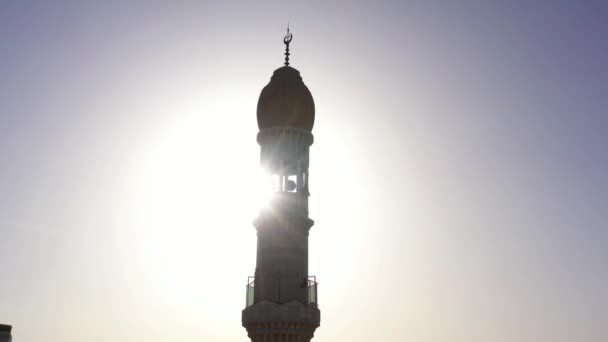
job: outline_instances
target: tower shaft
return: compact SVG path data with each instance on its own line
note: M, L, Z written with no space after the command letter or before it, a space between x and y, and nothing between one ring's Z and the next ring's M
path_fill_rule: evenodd
M308 233L314 223L308 216L308 164L309 148L313 141L313 135L305 130L287 127L276 127L261 130L257 137L261 148L261 165L271 173L273 192L272 200L268 207L261 211L254 223L257 233L257 254L254 281L248 285L248 306L242 313L243 325L252 341L310 341L320 322L320 313L317 306L317 283L308 273Z

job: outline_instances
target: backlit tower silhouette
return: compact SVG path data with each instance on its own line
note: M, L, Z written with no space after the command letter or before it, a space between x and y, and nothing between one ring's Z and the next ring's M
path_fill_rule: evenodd
M285 66L275 70L268 85L261 92L257 108L257 117L259 129L257 140L261 148L261 167L270 174L273 194L270 204L262 210L254 222L257 233L257 253L255 274L247 285L246 307L242 312L242 324L253 342L310 342L316 328L320 325L320 312L317 305L317 282L308 272L308 233L314 222L308 216L309 178L309 148L313 142L312 130L315 116L315 110L313 98L297 70L289 66L289 47L292 37L288 30L284 40L286 45Z

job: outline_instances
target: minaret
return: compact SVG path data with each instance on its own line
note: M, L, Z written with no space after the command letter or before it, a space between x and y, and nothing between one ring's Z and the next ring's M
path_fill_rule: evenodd
M272 198L268 206L262 210L254 222L257 233L257 253L255 274L247 286L246 307L242 312L242 324L253 342L307 342L311 340L315 330L320 324L320 312L317 305L317 282L308 272L308 233L314 222L308 216L309 178L309 148L313 142L312 128L314 123L315 111L313 98L297 70L289 66L289 44L293 37L288 28L284 41L286 46L285 66L275 70L268 85L261 92L257 108L257 118L259 129L257 140L261 148L261 167L271 176Z

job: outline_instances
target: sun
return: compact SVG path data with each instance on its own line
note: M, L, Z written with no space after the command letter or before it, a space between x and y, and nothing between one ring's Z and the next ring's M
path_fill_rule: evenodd
M227 308L221 315L231 315L243 305L247 276L254 274L256 258L256 232L253 222L261 210L267 208L273 196L273 178L260 167L260 147L256 142L257 126L251 109L254 105L245 101L232 101L220 95L227 91L219 89L216 101L201 100L194 104L182 104L165 110L176 113L139 130L136 144L129 152L130 157L124 179L123 193L118 196L119 213L115 230L117 248L124 265L124 278L140 299L138 304L147 312L179 307L180 311L198 315L202 308L209 306ZM333 172L337 164L354 171L341 174L340 181L353 185L357 169L348 166L352 155L352 141L331 139L331 128L323 134L323 149L314 150L315 165L312 181L313 201L311 207L311 217L322 224L315 228L324 235L325 247L317 242L311 256L312 272L332 265L326 260L341 260L334 257L323 258L333 251L332 244L344 238L344 227L356 226L356 222L350 222L352 210L363 210L358 204L365 194L352 194L359 187L350 187L341 190L338 202ZM220 325L222 316L204 318ZM238 99L239 91L230 94ZM331 208L332 215L328 215L327 208Z
M270 179L259 166L257 146L253 143L255 136L248 127L235 126L229 114L209 116L194 111L190 114L170 118L150 131L133 152L130 170L125 182L122 224L123 229L117 233L130 274L136 269L137 276L132 275L132 281L144 283L147 289L172 301L205 301L201 289L221 285L208 283L210 279L240 277L232 282L239 285L244 282L243 275L253 270L255 250L255 231L252 224L260 209L267 204L271 196ZM229 134L209 127L231 127ZM232 272L242 268L246 270Z

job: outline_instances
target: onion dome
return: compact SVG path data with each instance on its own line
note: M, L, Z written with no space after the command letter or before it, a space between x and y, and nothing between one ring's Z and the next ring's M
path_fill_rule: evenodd
M292 127L312 131L315 115L315 108L313 98L309 90L303 82L301 77L299 71L289 66L289 43L292 38L292 34L288 32L284 39L286 45L285 62L286 65L274 71L270 81L263 89L258 100L257 111L257 116L258 126L260 130L273 127Z

